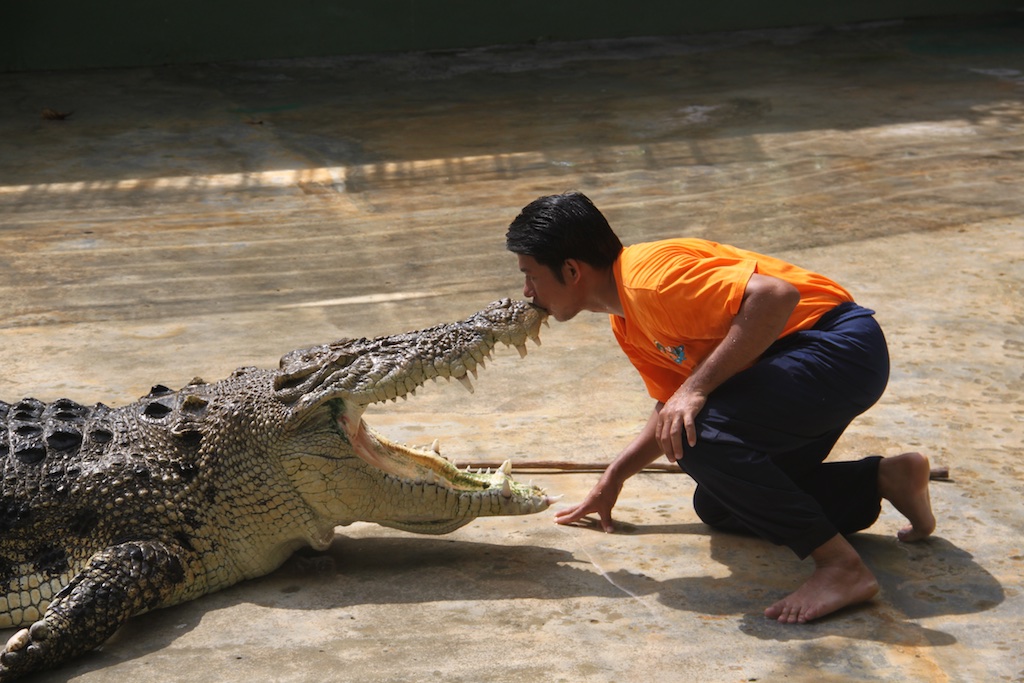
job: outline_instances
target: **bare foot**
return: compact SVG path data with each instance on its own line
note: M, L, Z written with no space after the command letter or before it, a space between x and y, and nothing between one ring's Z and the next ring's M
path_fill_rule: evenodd
M805 623L836 611L842 608L869 600L877 594L879 587L875 578L856 552L842 536L838 535L811 553L816 565L814 573L804 584L793 593L765 610L765 617L784 623Z
M897 535L898 540L905 542L913 542L926 538L935 530L936 521L931 508L929 491L930 469L928 458L920 453L912 452L881 460L879 467L878 483L881 496L892 503L894 507L910 521L910 525L900 530Z

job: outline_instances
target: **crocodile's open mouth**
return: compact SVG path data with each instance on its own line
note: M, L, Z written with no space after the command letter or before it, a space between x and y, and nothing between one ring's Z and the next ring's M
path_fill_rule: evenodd
M435 452L417 449L388 440L359 420L354 434L342 416L338 423L349 435L354 452L364 461L385 473L384 488L404 497L421 498L434 503L418 508L411 505L400 520L394 518L378 523L420 533L446 533L480 516L530 514L546 509L555 500L531 483L524 484L513 479L511 461L507 460L495 470L474 471L469 468L461 469Z
M473 472L470 468L460 469L452 462L440 456L436 440L430 452L391 441L369 427L361 418L362 408L356 406L338 416L338 424L348 437L355 453L365 462L388 474L407 482L434 484L459 492L496 491L506 498L512 498L515 493L524 493L526 488L511 479L511 461L507 460L493 472Z
M500 300L460 322L440 325L420 331L376 338L348 340L294 352L282 358L280 371L274 382L278 397L299 413L330 401L336 408L335 419L356 455L371 466L383 472L394 485L434 500L439 504L422 508L435 511L435 518L412 519L405 526L423 524L459 526L475 516L525 514L545 509L552 502L540 488L513 481L508 461L493 472L463 471L434 451L417 449L392 442L369 428L361 419L366 406L411 395L429 380L456 379L472 392L471 375L475 376L499 343L514 347L525 357L527 340L540 344L539 329L548 316L543 310L525 301ZM445 523L436 519L437 510L444 510Z
M512 463L507 459L499 468L475 471L468 467L463 469L441 456L437 440L428 451L392 441L367 425L362 417L365 406L349 403L346 409L337 415L338 426L346 435L355 454L366 463L385 473L389 485L407 495L418 494L427 498L445 496L459 500L454 505L441 506L452 511L452 518L437 519L434 513L427 513L422 519L391 520L387 525L418 532L445 533L480 515L530 514L546 509L554 500L531 483L524 484L512 479Z

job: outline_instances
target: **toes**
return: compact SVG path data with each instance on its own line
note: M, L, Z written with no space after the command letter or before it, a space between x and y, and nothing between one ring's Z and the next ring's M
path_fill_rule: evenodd
M764 616L769 619L776 620L780 618L784 610L784 601L780 601L765 609Z
M816 618L820 610L813 606L806 606L801 603L789 603L788 599L779 602L766 609L764 614L766 618L771 619L783 624L805 624Z
M807 622L803 615L803 611L799 606L794 606L787 611L785 623L792 624L803 623Z
M775 620L780 623L786 623L790 624L797 623L803 623L807 620L802 618L801 610L799 606L791 605L784 601L781 601L765 610L765 616L766 618Z

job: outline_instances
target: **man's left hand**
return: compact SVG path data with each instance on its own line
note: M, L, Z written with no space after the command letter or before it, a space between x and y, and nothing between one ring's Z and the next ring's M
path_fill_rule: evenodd
M667 402L661 405L658 410L659 416L655 434L660 447L670 461L677 461L683 458L683 436L690 447L696 446L697 438L695 419L707 400L707 396L702 393L689 390L685 382Z

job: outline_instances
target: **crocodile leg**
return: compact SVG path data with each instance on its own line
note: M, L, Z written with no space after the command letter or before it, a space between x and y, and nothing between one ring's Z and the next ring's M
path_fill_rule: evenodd
M181 587L186 577L186 551L158 542L140 541L111 547L93 556L88 566L71 581L50 603L42 619L12 636L0 655L0 683L4 683L45 668L51 668L100 645L131 617L158 606Z

